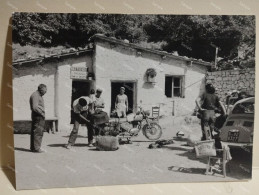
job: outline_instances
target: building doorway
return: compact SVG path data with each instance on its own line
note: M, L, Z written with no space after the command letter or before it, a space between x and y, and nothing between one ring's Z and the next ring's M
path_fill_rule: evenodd
M82 96L89 96L90 94L91 87L91 83L88 81L73 80L72 83L72 89L71 106L71 122L69 123L74 124L74 117L73 106L72 108L73 104L74 100L75 100L81 97Z
M137 99L136 88L136 82L134 81L124 81L126 82L118 81L112 81L111 84L111 113L115 108L115 103L117 95L120 93L120 87L125 87L125 95L127 95L128 99L128 110L127 114L135 112L137 108L136 99Z

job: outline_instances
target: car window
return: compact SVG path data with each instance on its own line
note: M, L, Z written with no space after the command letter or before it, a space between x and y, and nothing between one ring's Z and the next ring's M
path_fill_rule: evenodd
M243 103L237 104L233 109L232 114L253 114L254 112L254 102L245 102Z
M238 100L238 98L237 97L233 97L229 99L229 105L234 105Z

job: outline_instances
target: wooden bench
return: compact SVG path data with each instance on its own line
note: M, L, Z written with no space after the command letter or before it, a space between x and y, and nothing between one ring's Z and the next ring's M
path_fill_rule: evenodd
M53 133L58 132L58 118L56 117L50 117L52 118L47 118L44 120L49 121L50 121L50 128L47 129L48 134L49 133L51 129L52 134Z
M49 134L50 130L52 133L58 132L58 118L56 117L47 117L46 119L45 117L45 121L50 122L49 128L47 129L46 129ZM29 119L15 119L12 121L17 122L24 122L22 121L26 122L30 121L30 122L33 120Z

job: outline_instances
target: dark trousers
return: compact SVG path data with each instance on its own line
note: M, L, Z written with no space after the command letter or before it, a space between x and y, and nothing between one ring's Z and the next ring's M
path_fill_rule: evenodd
M35 150L39 150L41 147L42 140L44 129L45 121L44 117L40 116L33 116L32 114L32 124L31 129L30 144L30 148L32 151Z
M202 112L201 117L201 122L202 136L202 140L205 140L206 139L205 132L205 128L209 128L211 132L211 135L214 129L215 123L215 111L213 110L206 110Z
M74 145L78 135L79 125L82 124L86 124L88 131L88 143L92 143L93 141L94 130L92 125L89 123L80 118L79 114L74 113L75 118L74 123L73 129L72 130L70 134L70 136L68 142L69 143L72 145ZM82 112L81 115L85 117L85 118L89 120L90 116L87 112Z

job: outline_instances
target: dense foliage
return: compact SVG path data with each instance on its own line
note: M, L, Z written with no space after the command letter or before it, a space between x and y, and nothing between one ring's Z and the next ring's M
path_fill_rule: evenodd
M111 37L115 37L119 39L126 39L133 43L139 44L143 46L172 52L177 51L179 55L191 57L208 61L214 61L215 57L215 47L219 47L218 57L219 56L228 60L232 60L241 52L244 59L249 60L253 59L255 54L255 16L241 16L213 15L209 16L183 15L127 15L105 14L55 14L33 13L15 13L13 16L13 42L22 45L28 45L46 47L51 47L60 45L68 47L83 47L88 44L89 38L96 33L101 33Z

